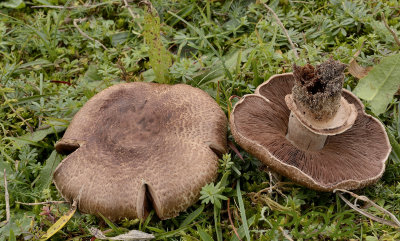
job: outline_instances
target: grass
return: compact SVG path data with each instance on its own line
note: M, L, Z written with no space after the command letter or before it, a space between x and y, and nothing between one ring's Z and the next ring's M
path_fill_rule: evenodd
M315 1L266 1L283 23L299 52L300 60L296 59L286 37L268 10L258 1L197 1L191 0L173 1L158 0L151 3L160 19L161 36L154 42L145 41L145 29L153 28L144 20L149 18L146 6L135 1L129 3L133 16L120 0L93 1L87 6L84 1L46 0L10 0L17 5L23 3L26 7L15 9L0 2L0 150L0 178L6 172L11 210L11 222L5 225L6 216L4 182L0 184L0 240L39 239L55 221L69 210L69 204L52 204L31 206L20 204L62 199L51 182L51 172L64 157L54 152L54 144L60 138L72 117L87 100L106 87L121 82L144 81L157 81L161 73L169 83L185 83L202 89L209 93L228 115L236 99L230 97L252 93L258 85L274 74L290 72L292 64L319 63L331 57L348 64L355 52L362 49L357 61L364 66L375 65L382 57L399 53L399 47L381 19L381 12L387 17L389 26L398 34L400 33L400 3L394 0L374 1L347 0ZM234 150L220 160L219 177L214 183L204 187L200 201L176 218L163 221L151 214L146 221L126 220L113 224L93 216L77 212L61 231L53 236L53 240L89 240L94 236L89 233L89 227L96 227L110 236L133 229L155 234L158 239L173 240L237 240L234 228L242 240L400 240L398 229L373 221L359 214L346 205L337 194L316 192L291 183L289 179L271 177L259 161L238 147L243 160ZM356 192L367 197L400 218L400 163L398 151L390 155L384 177L375 185ZM396 95L385 112L378 117L387 128L394 150L398 150L400 133L399 102ZM347 73L345 80L345 88L353 90L359 81ZM158 61L165 55L171 56L171 64L158 68L151 59ZM69 7L65 8L32 8L40 4ZM370 213L383 217L381 210L366 206ZM167 49L158 57L154 51L154 46ZM271 180L280 184L269 190ZM228 198L230 219L227 208Z

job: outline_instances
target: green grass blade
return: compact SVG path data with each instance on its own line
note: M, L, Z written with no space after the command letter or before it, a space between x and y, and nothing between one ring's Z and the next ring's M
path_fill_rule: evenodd
M246 239L250 241L250 235L248 226L247 221L244 205L242 198L242 196L240 188L240 180L238 180L237 183L237 195L240 211L241 218L243 222L243 228L245 233Z
M147 217L143 225L143 229L147 228L148 225L152 218L152 216L153 216L155 211L153 210L152 210Z
M220 209L217 208L215 204L214 206L214 215L215 231L217 236L217 240L220 241L222 241L222 231L220 225Z
M400 146L395 137L390 131L387 127L386 130L386 131L388 135L390 144L391 144L392 148L392 152L394 156L393 160L396 160L394 161L399 162L400 160Z
M107 218L104 216L99 212L100 213L98 213L107 224L112 230L118 234L122 234L123 232L112 222Z
M186 7L177 12L182 18L184 18L190 15L194 9L194 5L190 5ZM172 27L175 25L180 22L180 20L175 18L171 18L173 17L171 16L168 18L167 18L166 22L170 24L168 25Z
M14 104L17 104L18 105L27 103L39 100L42 98L50 96L56 95L56 93L49 93L51 94L37 95L36 95L28 97L18 99Z
M192 220L194 220L202 213L204 209L204 205L202 205L194 211L189 215L186 218L181 224L179 227L180 228L181 228L188 225L194 221Z
M8 240L11 241L16 241L16 239L13 229L10 229L9 238Z
M241 225L238 229L238 231L237 229L240 238L242 239L245 235L245 230L244 225ZM253 225L255 221L256 215L255 215L250 218L249 218L246 226L249 227ZM233 235L231 239L231 241L239 241L238 237L234 234Z
M181 228L179 228L175 230L170 231L159 234L155 234L157 240L163 239L175 236L179 234L181 232L195 225L194 223L189 225L188 225Z
M203 229L199 228L198 227L198 232L202 241L214 241L214 240L207 232L206 233Z

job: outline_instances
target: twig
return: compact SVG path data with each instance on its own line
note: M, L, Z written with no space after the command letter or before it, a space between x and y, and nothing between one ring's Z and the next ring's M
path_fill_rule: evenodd
M127 8L129 12L133 19L134 20L140 16L136 14L134 14L129 5L127 1L128 0L123 0L124 3L126 8ZM140 23L136 22L135 22L138 26L140 29L141 30L143 29Z
M60 6L46 5L39 5L37 6L31 6L31 8L45 8L60 9L74 9L78 7L76 6L72 6L68 7L64 6Z
M293 49L295 57L298 59L299 59L299 56L295 46L290 37L286 29L283 24L280 20L276 13L266 4L264 2L263 4L272 14L275 19L282 29L282 30L286 36L289 42L292 49Z
M10 220L10 210L9 197L7 181L6 174L6 169L4 169L4 182L5 194L6 210L6 222L7 224Z
M340 189L335 189L333 192L339 191L338 194L341 199L348 205L353 209L363 215L373 220L396 228L400 228L400 221L391 213L385 209L376 204L368 198L365 196L360 196L352 192L346 190ZM357 207L357 200L361 200L371 205L377 209L388 215L392 220L393 221L389 221L382 218L376 217L376 216L365 211ZM342 195L342 193L347 193L354 197L355 199L353 204Z
M232 220L230 209L230 198L228 198L227 203L227 207L228 217L231 224L233 230L238 239L238 240L242 241L236 229Z
M383 21L386 28L387 28L394 38L394 39L398 46L400 46L400 41L398 37L394 31L390 28L386 20L384 13L382 11L382 21Z
M69 203L66 201L48 201L44 202L32 203L25 203L16 201L15 203L21 204L23 205L34 206L39 205L54 204Z
M87 20L87 18L78 18L80 19L75 19L73 20L73 24L77 29L80 34L86 38L92 41L94 41L101 45L106 51L107 49L100 41L96 40L89 36L80 29L78 25L78 22L81 23Z

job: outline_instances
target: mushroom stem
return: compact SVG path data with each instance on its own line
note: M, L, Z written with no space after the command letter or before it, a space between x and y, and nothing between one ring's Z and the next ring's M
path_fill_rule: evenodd
M321 150L324 146L328 135L317 134L311 131L307 128L297 119L295 115L291 112L289 119L288 126L288 131L286 137L293 145L300 149L305 150L314 151Z
M343 132L350 128L354 123L357 117L357 111L354 105L349 103L342 96L342 88L344 77L343 72L346 66L339 62L331 59L315 67L308 64L304 67L294 66L294 72L295 84L292 90L292 94L285 96L285 101L291 112L288 125L288 131L286 137L292 144L301 149L314 151L321 150L324 146L328 135L335 135Z

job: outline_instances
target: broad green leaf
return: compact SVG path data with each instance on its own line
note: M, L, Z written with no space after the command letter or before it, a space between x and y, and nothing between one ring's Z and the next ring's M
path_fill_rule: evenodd
M55 126L43 130L39 130L32 133L28 133L22 136L18 137L8 137L4 139L9 139L15 141L15 143L19 146L27 145L32 144L37 144L38 142L43 140L47 135L55 133L59 133L67 128L64 126Z
M13 212L16 210L11 210L11 217L10 222L0 228L0 239L1 241L10 239L11 229L15 237L17 237L24 233L26 233L31 227L32 218L35 214L32 212L25 211L17 212Z
M372 236L368 236L364 239L367 241L377 241L380 240L376 237Z
M101 75L98 73L97 66L95 65L90 65L84 76L84 80L91 82L98 81L102 79Z
M149 69L142 73L143 81L144 82L151 82L156 81L156 76L153 69Z
M354 91L355 94L362 99L366 100L370 105L372 112L378 115L385 112L387 105L390 103L400 84L400 54L396 54L383 58L379 64L372 68L366 77L362 78L357 86Z
M113 46L117 46L117 45L125 43L130 37L132 35L131 33L126 31L127 32L121 32L111 35L111 42Z
M48 1L44 0L35 0L39 3L45 5L52 5L52 3Z
M156 81L160 83L169 83L169 74L168 69L172 64L172 60L171 55L164 46L161 40L160 29L160 19L156 13L156 12L151 9L148 9L145 14L144 18L145 22L143 35L144 35L145 42L149 47L149 62L154 72L156 77Z
M59 156L55 150L54 150L46 161L45 165L41 170L39 179L36 184L36 187L40 189L44 189L49 187L50 184L52 179L52 175L55 169L60 162L61 160L60 156Z
M10 0L2 3L0 3L0 7L12 8L17 9L24 8L25 6L25 5L24 1L20 0Z

